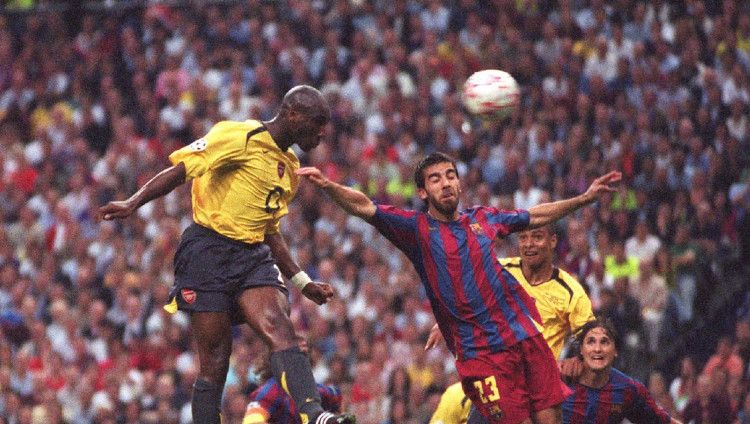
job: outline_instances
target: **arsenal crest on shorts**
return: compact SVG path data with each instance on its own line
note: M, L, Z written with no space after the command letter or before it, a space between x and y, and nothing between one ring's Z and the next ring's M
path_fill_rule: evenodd
M285 171L285 164L281 162L278 162L277 166L277 170L279 178L283 178Z
M184 300L189 304L195 303L194 302L196 298L196 294L195 291L188 289L181 289L181 294Z

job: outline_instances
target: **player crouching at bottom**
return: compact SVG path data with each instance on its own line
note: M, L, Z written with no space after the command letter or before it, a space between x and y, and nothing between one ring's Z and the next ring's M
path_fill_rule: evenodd
M246 409L242 424L258 424L273 423L304 424L294 401L283 386L272 374L268 356L264 355L259 367L258 372L263 383L250 394L250 400ZM340 390L336 387L323 385L318 383L317 390L320 396L324 417L340 413L342 398ZM344 418L354 420L353 416L344 413L338 422L342 422ZM304 352L308 353L306 344L303 342L300 347Z

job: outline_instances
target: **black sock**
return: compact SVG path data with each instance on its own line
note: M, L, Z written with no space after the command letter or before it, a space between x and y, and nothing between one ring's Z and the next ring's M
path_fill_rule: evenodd
M209 383L199 377L195 383L193 389L192 403L191 407L194 424L221 424L221 419L220 413L221 409L222 387Z
M292 398L302 418L303 423L313 423L322 412L321 401L312 373L309 359L297 346L286 350L271 353L270 360L272 372L283 388Z

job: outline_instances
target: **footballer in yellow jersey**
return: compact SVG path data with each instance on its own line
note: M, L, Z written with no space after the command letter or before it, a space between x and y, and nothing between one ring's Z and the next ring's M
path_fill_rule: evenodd
M297 86L287 92L275 117L269 121L219 122L203 137L172 153L169 158L173 165L159 173L127 200L110 202L99 209L102 218L108 220L127 217L145 203L168 193L188 180L192 180L193 223L183 233L174 259L175 277L171 303L164 308L171 312L181 309L190 313L193 340L196 345L200 368L192 394L192 414L194 423L219 424L222 393L232 348L231 324L244 322L250 325L271 348L270 362L273 374L294 401L301 421L307 424L355 423L353 416L324 413L307 356L303 353L288 314L287 290L280 274L288 278L309 298L319 304L325 303L334 294L329 284L312 282L293 260L279 229L279 220L286 214L297 187L298 159L290 148L295 143L305 152L319 145L330 116L329 107L319 91L309 86Z
M500 262L520 283L530 296L534 298L536 306L542 318L543 328L543 335L556 358L560 359L560 355L567 339L586 323L594 319L591 302L580 283L564 270L553 266L551 278L544 282L533 285L525 278L522 269L522 258L502 258Z
M457 382L449 386L442 395L438 405L429 422L431 424L466 424L468 418L471 406L471 401L464 393L461 383Z
M192 187L193 218L195 223L235 240L251 244L263 241L266 234L277 233L279 229L279 219L287 214L289 202L293 199L298 183L298 176L294 173L299 167L299 161L291 149L281 150L260 121L248 120L243 122L219 122L202 138L172 153L169 158L173 164L183 163L186 169L186 177L193 180Z
M535 304L542 318L543 336L558 360L566 339L588 322L595 319L592 308L591 302L580 283L565 271L554 266L553 259L557 238L550 225L517 233L520 257L510 258L499 258L500 263L515 277L531 297L535 299ZM443 396L431 422L448 422L442 417L459 416L461 420L453 422L462 423L469 422L469 406L464 402L457 401L458 397L457 391L463 392L459 382L447 388L446 393L451 392L451 396ZM432 330L426 348L430 348L436 344L439 339L439 331Z

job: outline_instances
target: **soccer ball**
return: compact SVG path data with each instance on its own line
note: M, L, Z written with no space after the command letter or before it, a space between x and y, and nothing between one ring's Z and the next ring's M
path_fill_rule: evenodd
M508 73L500 70L489 69L476 72L469 77L464 84L462 96L464 105L470 113L482 119L502 119L510 115L519 102L519 90L518 85L514 78Z

